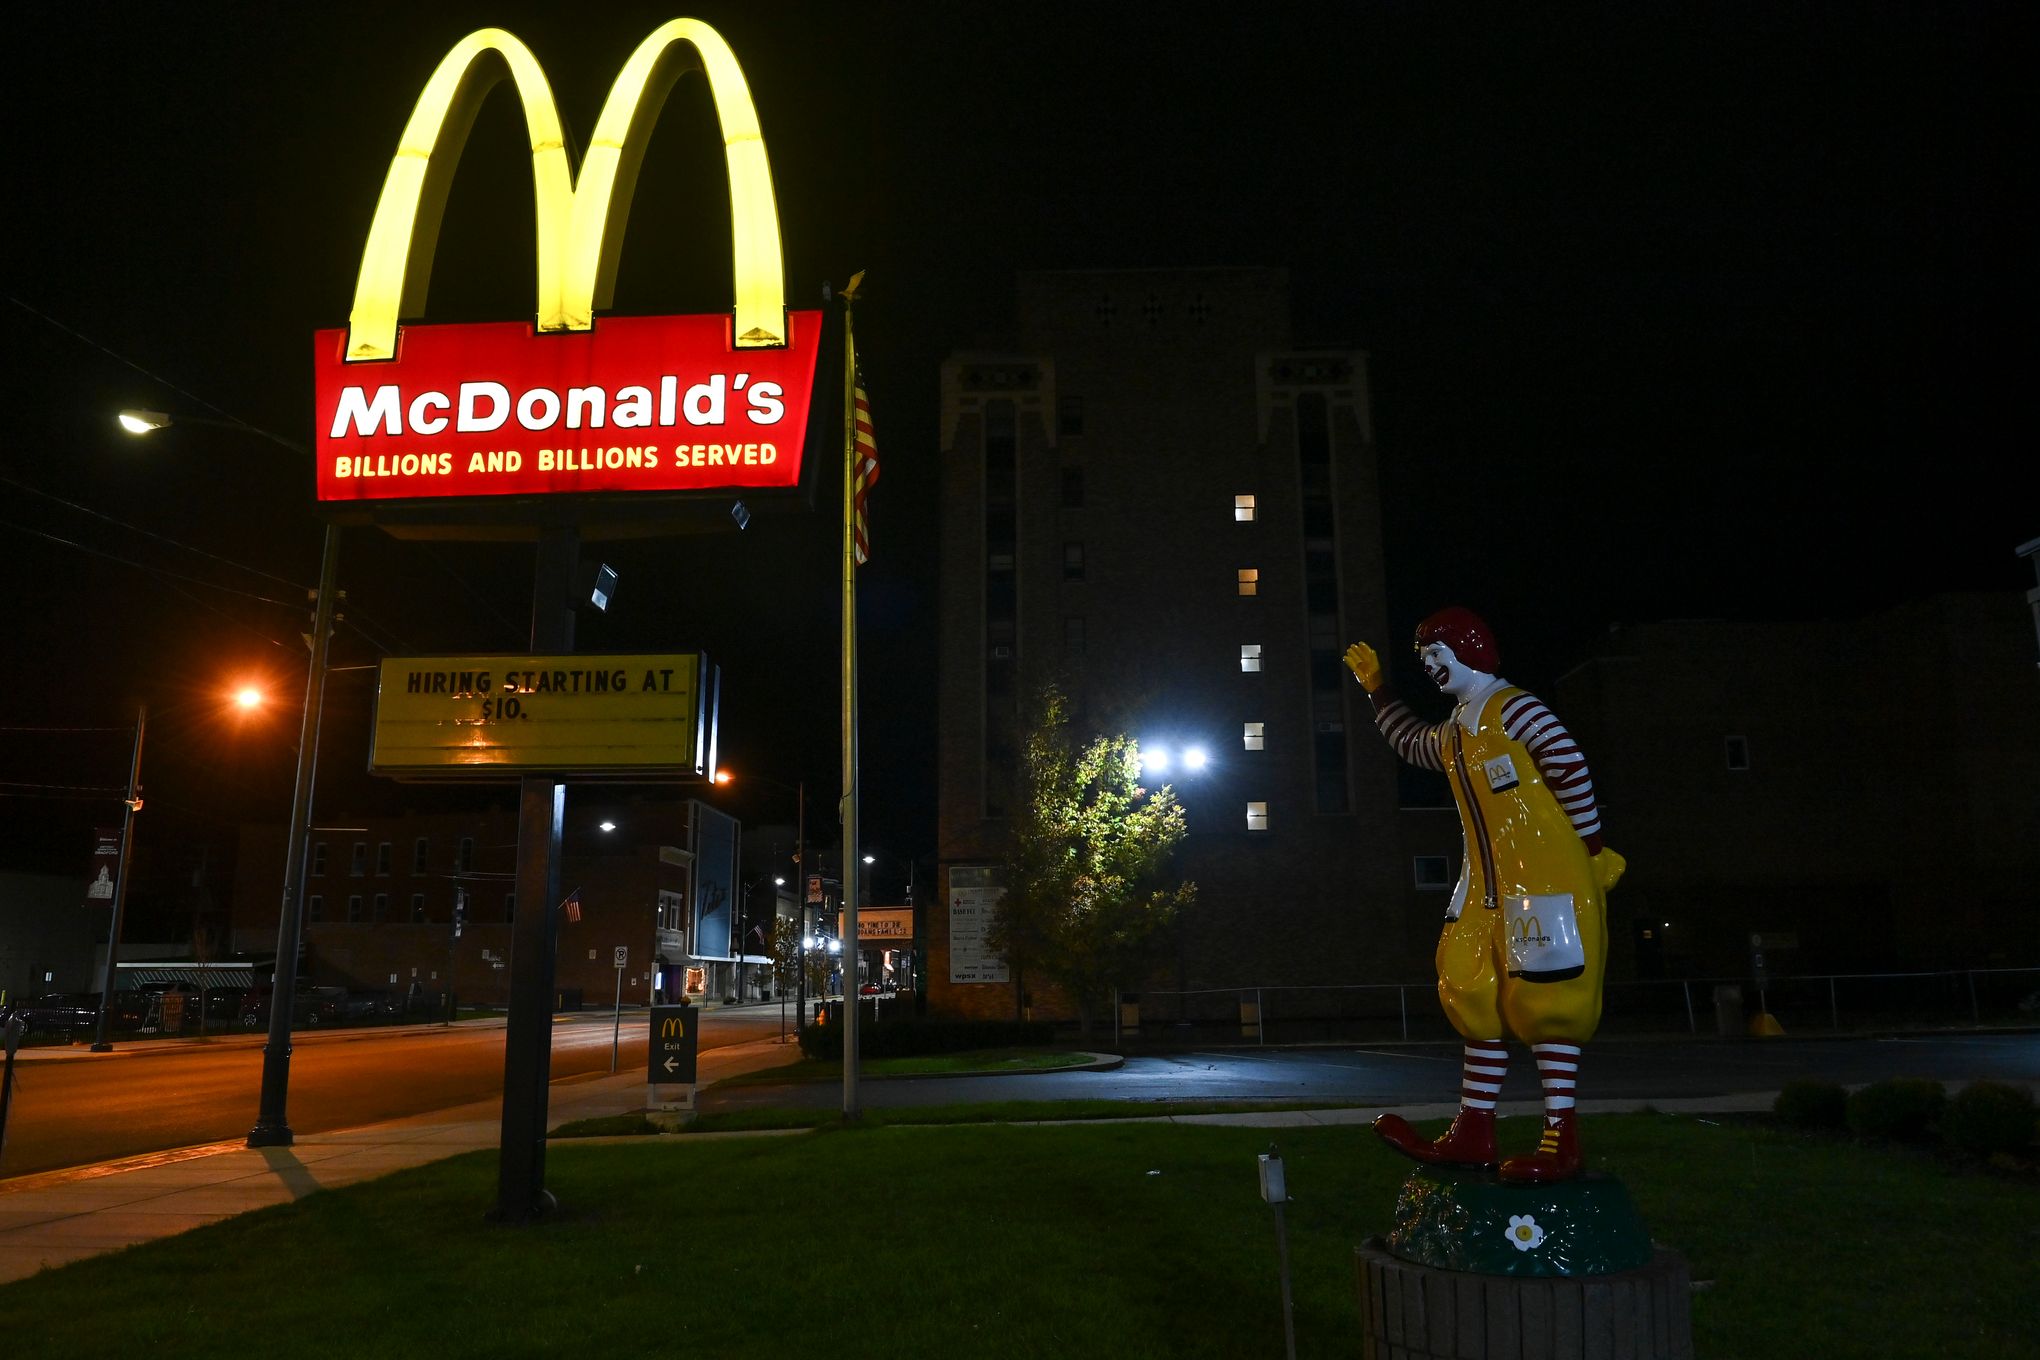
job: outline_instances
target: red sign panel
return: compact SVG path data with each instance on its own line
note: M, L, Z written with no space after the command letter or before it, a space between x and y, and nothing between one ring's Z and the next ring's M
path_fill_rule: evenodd
M798 485L823 317L815 311L788 313L789 344L782 348L736 350L727 315L600 318L592 331L537 334L529 322L404 326L395 360L345 364L345 329L319 331L315 343L315 421L319 500L327 502L522 495L786 488Z

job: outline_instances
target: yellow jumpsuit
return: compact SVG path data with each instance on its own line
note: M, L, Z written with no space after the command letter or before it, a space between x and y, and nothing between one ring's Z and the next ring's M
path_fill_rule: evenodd
M1605 901L1584 843L1546 786L1529 751L1503 731L1503 706L1523 691L1507 686L1486 697L1475 734L1449 719L1441 736L1441 757L1460 814L1466 849L1456 915L1445 924L1436 953L1439 996L1453 1027L1467 1039L1586 1042L1599 1023L1606 944Z

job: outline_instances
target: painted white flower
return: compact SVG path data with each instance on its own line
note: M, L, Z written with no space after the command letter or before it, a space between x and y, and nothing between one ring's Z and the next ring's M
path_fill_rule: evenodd
M1519 1251L1527 1251L1538 1247L1545 1238L1544 1230L1535 1222L1533 1215L1510 1216L1507 1234L1512 1245Z

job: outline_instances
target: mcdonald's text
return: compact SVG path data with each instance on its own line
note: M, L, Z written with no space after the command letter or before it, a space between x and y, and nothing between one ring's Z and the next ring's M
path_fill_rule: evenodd
M319 497L325 501L774 488L797 485L818 353L820 314L791 313L786 347L734 349L728 316L605 318L590 331L540 335L523 322L405 327L394 359L374 363L345 363L345 331L320 331L315 359Z

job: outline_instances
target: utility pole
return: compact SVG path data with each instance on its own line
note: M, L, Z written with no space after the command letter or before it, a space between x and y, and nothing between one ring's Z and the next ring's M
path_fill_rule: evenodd
M146 704L138 707L130 775L127 788L110 928L95 1039L89 1051L102 1053L111 1051L112 1046L107 1038L109 1009L115 986L118 950L124 916L124 906L130 874L132 834L134 815L142 806L138 781L146 723Z

